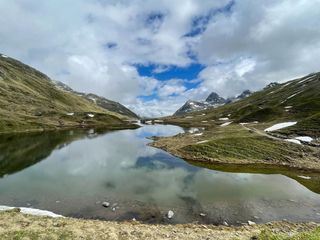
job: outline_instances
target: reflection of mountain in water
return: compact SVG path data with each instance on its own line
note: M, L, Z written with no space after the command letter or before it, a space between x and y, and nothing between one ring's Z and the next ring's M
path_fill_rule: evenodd
M14 173L22 170L33 165L46 158L51 154L54 149L61 148L65 146L75 140L80 139L87 136L90 137L97 136L92 130L87 131L81 130L77 130L75 131L71 130L69 131L58 131L46 132L26 133L10 134L0 135L0 177Z
M194 171L198 169L191 165L187 164L180 159L169 154L165 152L159 152L157 153L149 156L139 157L136 162L134 168L147 168L152 170L161 169L172 169L178 167L186 169L186 170L194 172Z

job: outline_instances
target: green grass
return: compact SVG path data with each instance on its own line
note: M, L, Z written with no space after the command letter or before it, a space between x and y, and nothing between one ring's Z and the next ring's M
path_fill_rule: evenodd
M304 155L305 150L306 152L306 147L295 144L291 144L284 141L275 140L265 136L258 135L257 133L249 131L238 125L231 125L227 127L217 127L206 131L202 140L207 140L209 141L201 144L194 144L185 146L181 150L191 154L197 158L206 157L218 160L242 160L272 162L290 162L296 159L301 159Z
M83 97L73 93L64 91L56 87L52 81L47 76L32 68L20 62L10 58L0 58L0 68L1 72L0 85L0 132L6 132L30 130L53 129L64 127L78 127L80 124L88 126L101 126L120 127L127 128L131 125L124 121L126 117L117 113L109 111L96 105L91 101ZM78 113L73 117L66 118L66 114L71 112ZM96 114L94 118L88 120L87 113L91 113Z
M206 143L193 145L185 147L181 150L188 152L190 152L198 157L204 156L219 160L230 159L235 160L240 159L255 160L259 160L289 162L293 159L302 157L301 153L303 149L298 145L293 145L289 147L287 143L274 140L261 136L254 136L252 137L225 137L227 138L213 140Z
M38 230L19 230L2 233L0 235L0 239L13 240L20 240L24 239L29 240L40 240L44 239L49 240L67 240L74 239L74 235L70 231L66 230L62 230L60 229L56 230L51 228L50 229Z

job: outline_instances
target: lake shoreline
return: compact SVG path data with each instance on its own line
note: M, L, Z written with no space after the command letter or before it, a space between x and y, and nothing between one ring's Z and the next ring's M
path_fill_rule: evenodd
M319 231L320 224L312 223L292 223L284 221L261 224L248 224L241 226L222 226L195 224L179 224L173 225L149 224L145 224L135 221L120 222L66 218L55 218L23 214L16 210L9 210L11 211L0 212L0 237L8 239L16 237L40 237L42 236L54 238L75 239L141 239L201 239L205 238L220 239L259 239L266 236L288 237L296 235L307 236L319 236Z
M116 125L88 125L82 126L78 125L68 126L63 126L65 127L58 126L54 128L32 128L17 130L4 131L0 131L0 135L14 134L29 133L53 132L56 131L61 132L59 131L79 130L100 129L102 129L106 131L119 130L127 130L140 128L142 126L132 123L134 124Z
M280 168L292 169L293 170L300 171L308 173L308 172L313 173L320 173L320 167L318 168L310 168L301 166L301 167L286 165L275 163L256 163L252 162L252 163L244 161L241 160L232 162L227 160L225 161L219 161L214 159L204 158L199 158L179 151L175 149L172 149L165 144L166 140L163 140L168 137L162 137L164 138L159 138L153 142L148 145L165 151L176 157L180 158L191 164L197 163L202 164L212 165L212 168L208 168L211 169L215 169L216 166L219 170L219 166L225 166L227 167L236 166L240 168L243 167L251 167L256 164L257 165L258 165L257 169L261 168L262 166L266 169L270 169L279 167Z
M214 166L217 165L236 165L245 167L251 165L251 166L256 164L267 168L278 167L291 169L299 171L312 172L320 173L320 148L306 145L299 145L292 143L287 143L282 139L275 138L274 136L260 135L249 128L238 128L234 124L220 129L214 128L200 130L201 128L190 128L198 130L194 133L185 133L167 137L152 137L153 142L148 145L163 150L190 163L203 163ZM226 149L227 144L215 144L221 141L232 141L240 146L237 147L245 151L237 156L228 156L230 150ZM280 161L274 153L268 149L270 145L278 145L282 147L277 147L280 151L279 155L284 158ZM251 138L256 145L251 153L251 146L245 143ZM263 155L267 155L264 159L254 155L257 151L264 152ZM296 157L288 154L299 151ZM241 154L248 157L241 159ZM221 152L214 157L215 152ZM237 135L234 139L233 135ZM260 147L260 142L262 143Z

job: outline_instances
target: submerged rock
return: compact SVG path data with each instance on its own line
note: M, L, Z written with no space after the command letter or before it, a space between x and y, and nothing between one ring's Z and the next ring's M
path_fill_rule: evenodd
M174 215L174 212L171 210L169 210L167 214L168 219L172 219Z
M102 206L108 208L110 205L110 203L108 202L104 202L103 201Z

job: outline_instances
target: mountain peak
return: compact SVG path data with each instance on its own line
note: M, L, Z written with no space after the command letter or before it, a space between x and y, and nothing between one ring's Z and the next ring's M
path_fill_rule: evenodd
M190 100L188 100L185 104L174 113L174 115L181 115L190 112L202 110L208 105L206 103Z
M244 90L241 94L237 96L237 99L242 99L247 97L251 95L253 93L249 90Z
M221 104L225 103L225 99L219 96L217 93L213 92L207 97L207 99L205 101L212 104Z

